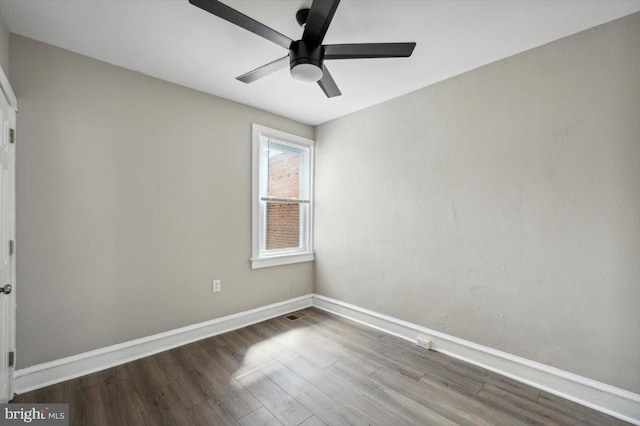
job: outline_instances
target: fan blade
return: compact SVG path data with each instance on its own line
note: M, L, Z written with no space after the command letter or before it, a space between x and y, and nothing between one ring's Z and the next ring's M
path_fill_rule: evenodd
M238 80L245 83L250 83L257 80L267 76L289 65L289 56L284 56L286 57L281 58L262 66L235 78Z
M337 8L341 0L313 0L313 1L305 26L302 38L310 47L316 47L322 44L323 40Z
M191 4L255 34L283 47L289 49L292 40L284 35L251 18L232 8L216 0L188 0Z
M408 43L381 43L359 44L348 44L324 45L325 52L324 59L330 60L335 59L352 59L375 58L407 57L411 56L416 45L413 41Z
M328 69L323 64L323 75L322 79L318 81L318 84L328 98L336 97L341 95L340 91L332 77Z

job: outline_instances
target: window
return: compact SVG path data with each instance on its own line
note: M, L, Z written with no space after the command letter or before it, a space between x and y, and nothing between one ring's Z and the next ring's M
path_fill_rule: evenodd
M252 209L253 221L252 232L253 238L252 257L251 261L253 269L271 266L310 261L314 260L312 244L313 186L313 155L314 141L254 124L253 129L253 174Z

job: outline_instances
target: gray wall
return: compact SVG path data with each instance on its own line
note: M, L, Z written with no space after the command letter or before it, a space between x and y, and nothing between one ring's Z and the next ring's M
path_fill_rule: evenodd
M311 138L314 129L274 115L136 73L12 34L10 44L12 85L18 98L17 208L18 266L17 352L19 368L303 295L312 292L312 263L254 270L250 269L251 240L250 229L251 122L258 123ZM211 279L222 278L222 291L214 295L211 291Z
M504 60L317 127L315 292L640 393L640 77L640 14L635 14Z
M9 76L9 44L10 34L6 26L2 13L0 13L0 67L4 70L5 75Z

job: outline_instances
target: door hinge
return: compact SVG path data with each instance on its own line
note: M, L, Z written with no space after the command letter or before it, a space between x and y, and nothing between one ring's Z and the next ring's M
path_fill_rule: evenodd
M14 142L15 144L15 131L14 129L10 129L9 138L9 142L13 144Z
M9 254L10 256L14 254L15 252L15 244L14 240L9 240Z
M14 366L15 358L15 353L14 351L10 351L8 355L8 367L12 367Z

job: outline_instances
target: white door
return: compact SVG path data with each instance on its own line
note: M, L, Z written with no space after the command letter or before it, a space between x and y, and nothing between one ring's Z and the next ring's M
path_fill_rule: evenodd
M9 86L3 73L0 77L0 131L1 135L0 140L0 403L5 403L13 397L13 384L15 341L15 242L15 98ZM11 102L4 93L10 93Z

